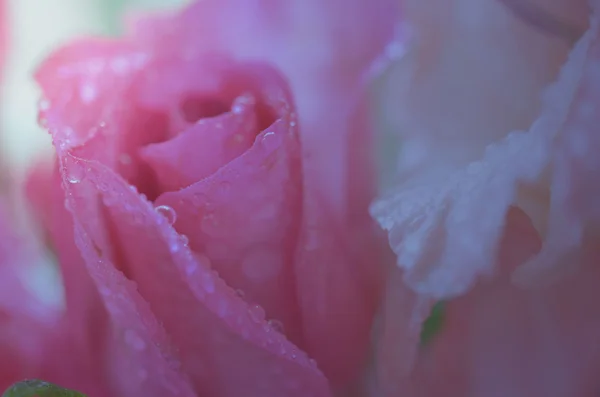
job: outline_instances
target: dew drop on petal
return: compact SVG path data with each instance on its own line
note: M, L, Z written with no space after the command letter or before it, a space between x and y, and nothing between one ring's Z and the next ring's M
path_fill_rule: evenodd
M249 314L253 321L257 323L264 321L265 317L265 312L263 308L259 305L254 304L250 306L249 310Z
M63 165L65 173L65 176L68 182L72 184L78 184L84 179L85 175L85 171L83 166L76 160L68 156L63 160Z
M169 224L173 225L176 221L177 216L175 211L172 207L165 205L160 205L155 208L155 210L165 218Z
M245 293L244 291L240 289L236 289L235 292L237 296L243 299L245 298Z
M268 151L276 149L279 145L280 141L279 136L274 132L270 131L265 133L264 134L261 139L261 143Z
M189 238L185 234L181 234L180 237L180 239L182 243L184 246L188 246L189 242Z
M269 324L270 328L282 334L284 334L284 326L282 322L276 319L271 319L268 322L268 326Z

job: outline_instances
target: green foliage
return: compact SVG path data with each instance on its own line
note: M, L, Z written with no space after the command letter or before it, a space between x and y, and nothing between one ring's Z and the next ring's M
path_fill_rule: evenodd
M444 302L440 301L435 304L432 309L430 315L423 324L421 332L421 346L425 346L427 344L432 340L435 335L439 333L443 325L444 319Z
M40 380L24 380L13 385L3 393L2 397L86 397L84 394L71 390Z

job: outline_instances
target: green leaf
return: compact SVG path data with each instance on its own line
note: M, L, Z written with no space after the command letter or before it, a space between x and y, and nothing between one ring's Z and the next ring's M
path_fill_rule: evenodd
M2 397L86 397L84 394L71 390L40 380L24 380L13 385L3 393Z
M425 346L427 344L432 340L435 335L439 333L443 325L444 319L444 302L439 300L433 307L430 315L423 324L420 338L421 346Z

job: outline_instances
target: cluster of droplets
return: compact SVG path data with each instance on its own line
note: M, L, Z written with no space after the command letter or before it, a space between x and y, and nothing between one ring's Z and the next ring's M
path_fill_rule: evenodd
M279 319L266 319L266 313L263 307L257 304L249 304L247 313L251 320L256 324L264 324L264 332L275 332L282 335L286 335L283 323ZM198 270L198 262L203 263L207 268L211 267L210 260L205 254L193 253L193 257L188 259L188 265L185 270L188 276L195 274ZM200 281L202 284L204 292L211 294L216 291L215 277L219 275L214 271L206 271L200 273ZM177 220L177 216L176 212L172 207L165 205L160 205L155 207L155 211L163 217L168 224L173 225ZM126 339L128 344L137 350L143 349L142 345L133 333L126 333ZM189 242L187 235L180 234L179 241L174 241L172 245L177 248L175 250L171 249L171 253L176 253L182 246L187 246ZM280 353L285 355L294 360L298 358L300 354L296 349L290 350L282 345ZM226 302L222 301L217 307L217 310L220 315L225 315L227 308ZM242 289L235 289L234 293L243 300L247 297ZM215 220L209 215L205 221L211 222L211 227L214 227ZM315 360L309 358L309 364L316 369L317 366Z

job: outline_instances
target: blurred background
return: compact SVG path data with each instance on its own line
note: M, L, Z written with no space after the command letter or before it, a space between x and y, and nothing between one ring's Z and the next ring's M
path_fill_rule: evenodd
M26 165L32 157L51 151L50 136L37 125L37 102L40 96L40 92L32 78L32 74L41 61L58 46L82 35L117 35L121 33L123 16L131 11L166 9L184 5L189 0L7 0L6 18L11 34L8 38L5 67L2 88L2 102L0 119L2 130L10 133L0 134L3 159L10 162L15 173L23 172Z
M3 55L2 97L0 105L0 157L0 192L6 188L6 177L17 183L23 182L23 176L30 170L34 160L40 160L42 155L51 158L53 151L50 135L37 125L37 104L42 94L33 79L33 73L41 62L52 52L60 46L78 37L89 35L116 36L124 30L122 22L128 12L151 11L174 8L184 4L190 0L1 0L7 8L0 11L1 23L6 23L5 31L10 32ZM63 289L52 247L34 245L31 250L41 250L43 254L21 276L25 287L49 305L62 307L64 303ZM19 232L32 244L37 241L44 242L44 236L35 226L31 227L28 209L17 188L9 192L12 203L13 218L18 219ZM29 238L32 233L38 237L33 239Z

